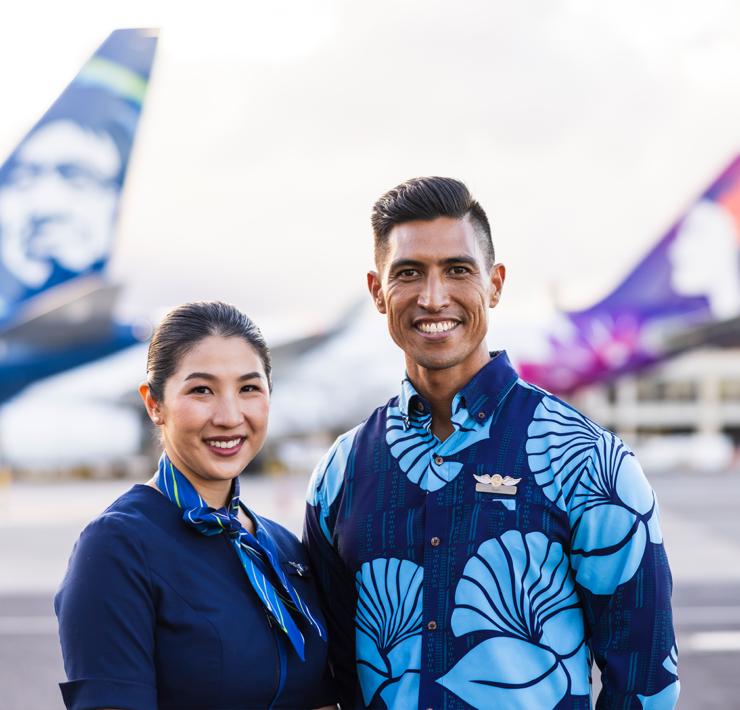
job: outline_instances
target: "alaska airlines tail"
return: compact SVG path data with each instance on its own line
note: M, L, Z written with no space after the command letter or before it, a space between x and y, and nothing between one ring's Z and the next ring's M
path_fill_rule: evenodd
M137 342L130 326L116 325L110 317L117 288L106 284L103 272L110 255L120 196L148 83L157 41L156 31L141 29L115 30L88 61L66 89L0 168L0 402L14 394L32 381L84 363Z
M562 314L559 332L550 336L550 352L542 361L519 363L522 377L551 391L568 392L581 386L644 367L688 348L712 342L740 342L740 158L737 158L609 296L587 310Z

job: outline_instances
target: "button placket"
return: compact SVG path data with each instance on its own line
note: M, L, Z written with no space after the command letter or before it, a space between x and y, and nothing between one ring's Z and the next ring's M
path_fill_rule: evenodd
M445 639L440 635L445 633L445 592L449 584L449 573L446 562L446 542L449 537L449 522L450 509L448 505L443 504L446 494L446 487L432 491L427 490L425 505L424 596L423 616L421 620L422 636L422 659L419 700L419 708L429 707L438 708L443 707L443 689L435 680L449 671L440 645Z

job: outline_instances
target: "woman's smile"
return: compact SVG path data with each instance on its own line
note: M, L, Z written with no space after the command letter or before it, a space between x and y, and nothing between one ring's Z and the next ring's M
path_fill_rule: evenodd
M246 436L229 437L217 436L208 439L204 441L205 445L215 454L219 456L235 456L241 449L243 444L246 440Z

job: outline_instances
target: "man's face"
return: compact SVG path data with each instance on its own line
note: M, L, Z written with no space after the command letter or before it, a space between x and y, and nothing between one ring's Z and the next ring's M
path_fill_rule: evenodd
M380 275L374 272L368 275L368 282L378 310L387 314L390 334L409 359L421 367L431 370L441 370L454 367L480 355L488 328L488 310L498 303L505 274L503 265L486 268L484 256L479 246L474 227L468 219L462 220L440 218L433 221L414 221L397 226L390 232L386 259Z
M121 157L109 134L98 134L84 129L74 122L61 120L46 125L38 131L20 148L9 181L0 187L0 244L3 261L7 269L29 288L41 288L53 271L55 263L68 271L82 272L108 254L119 190L114 180L120 171Z

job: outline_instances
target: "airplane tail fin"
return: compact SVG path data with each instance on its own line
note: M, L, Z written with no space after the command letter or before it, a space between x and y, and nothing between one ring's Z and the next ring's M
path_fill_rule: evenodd
M613 292L587 310L565 313L557 335L550 336L550 351L542 361L522 362L519 369L524 378L552 391L567 392L587 384L646 366L667 357L677 350L672 344L688 332L697 331L713 323L728 321L740 315L740 156L723 172Z
M156 31L140 29L115 30L86 63L68 86L0 168L0 326L14 320L20 305L50 289L82 276L100 274L109 258L121 191L150 75L157 40Z
M635 311L645 320L658 316L681 315L692 313L700 319L729 317L740 313L740 289L734 288L740 281L740 158L738 156L656 245L615 290L600 302L585 311L571 313L574 318L600 312ZM720 280L714 283L711 274L720 268L719 258L726 258L732 263L731 276L720 275ZM722 299L717 293L730 290Z

